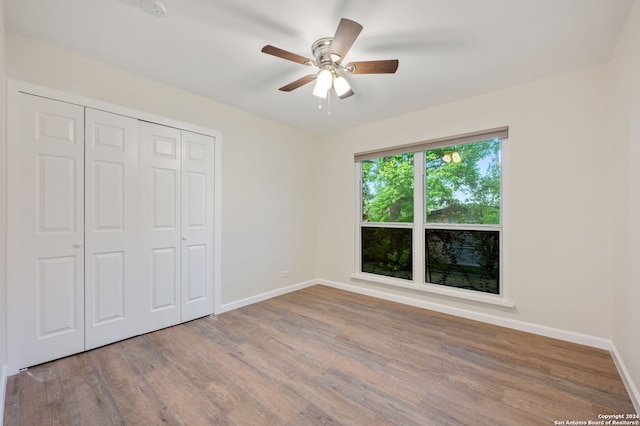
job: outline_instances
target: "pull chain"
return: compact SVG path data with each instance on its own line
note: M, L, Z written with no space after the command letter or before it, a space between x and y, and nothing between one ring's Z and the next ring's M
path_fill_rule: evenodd
M327 116L330 117L331 115L331 93L328 93L327 98ZM318 100L318 109L321 110L322 110L322 98L319 97Z

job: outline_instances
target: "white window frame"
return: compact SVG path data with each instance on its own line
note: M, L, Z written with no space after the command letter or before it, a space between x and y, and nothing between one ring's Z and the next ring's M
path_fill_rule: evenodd
M356 211L356 245L355 262L356 270L350 277L355 280L406 288L436 295L510 308L515 307L515 303L508 298L504 277L507 252L504 246L505 222L506 191L507 157L507 127L446 138L436 139L432 144L427 141L363 153L355 154ZM426 220L425 150L459 144L461 140L466 144L489 139L501 139L501 215L500 224L495 225L463 224L428 224ZM500 249L499 294L494 294L430 283L426 283L425 264L426 253L425 240L426 229L467 230L498 231ZM408 152L414 152L414 223L386 223L366 222L362 220L362 156L370 159L388 156ZM362 227L379 227L412 229L412 255L413 279L409 280L370 273L362 272ZM504 131L499 137L494 136L497 130Z

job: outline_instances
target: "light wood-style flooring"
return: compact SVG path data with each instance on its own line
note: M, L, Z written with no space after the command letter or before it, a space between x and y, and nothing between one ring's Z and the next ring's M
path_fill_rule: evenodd
M609 353L605 351L393 303L322 286L315 286L216 316L200 319L35 367L8 378L4 424L9 425L268 425L554 425L554 421L598 420L598 414L634 413L633 406Z

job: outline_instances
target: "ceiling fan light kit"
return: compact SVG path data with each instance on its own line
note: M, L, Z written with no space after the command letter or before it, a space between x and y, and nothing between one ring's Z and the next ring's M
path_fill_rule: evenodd
M318 68L318 72L301 78L278 89L287 92L298 88L312 81L316 81L312 94L322 99L326 99L332 87L340 99L344 99L354 94L347 80L341 73L352 74L372 74L395 73L399 64L398 59L390 60L367 61L350 63L343 67L341 63L363 28L359 23L342 17L334 37L326 37L318 39L312 44L311 49L314 59L307 58L270 45L263 46L262 52L284 59L308 66L314 66Z

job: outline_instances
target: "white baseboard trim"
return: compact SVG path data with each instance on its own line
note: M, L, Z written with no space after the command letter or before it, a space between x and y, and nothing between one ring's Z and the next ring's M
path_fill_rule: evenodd
M312 280L296 284L267 292L229 303L219 305L219 311L215 312L216 315L236 309L278 296L283 295L298 290L317 284L319 280Z
M640 392L634 383L623 361L623 360L614 343L611 343L610 352L612 355L613 360L622 379L636 411L636 413L640 413Z
M358 286L321 279L319 279L314 282L331 287L378 298L403 304L435 311L508 328L540 335L589 346L605 350L609 350L611 346L610 340L580 333L573 332L550 327L472 311L460 308L452 307L432 302L422 300L418 300L410 297L398 295L376 290L368 289Z
M0 378L0 424L4 424L3 421L5 402L5 398L7 378L7 367L5 364L2 368Z

